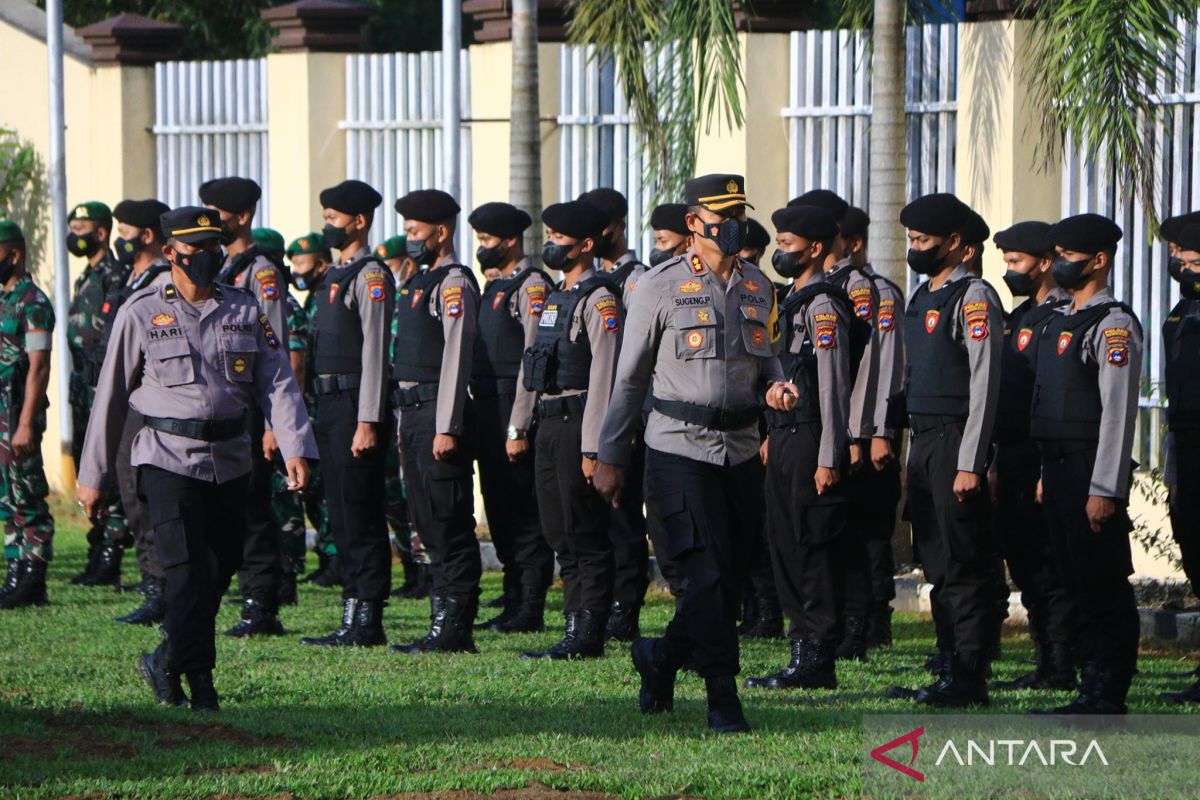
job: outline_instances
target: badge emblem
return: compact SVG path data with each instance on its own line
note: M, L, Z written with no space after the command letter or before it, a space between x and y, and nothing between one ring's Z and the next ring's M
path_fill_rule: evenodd
M881 310L879 315L878 324L879 329L886 332L894 329L894 312L890 310Z
M334 303L336 298L337 293L339 286L336 282L330 285L329 292L329 296L328 300L330 304Z
M738 189L738 185L736 181L732 179L726 183L726 189L728 193L736 193Z
M1017 346L1019 351L1024 351L1032 340L1033 331L1029 328L1024 328L1019 331L1017 339Z
M418 289L413 292L413 296L411 302L411 307L416 308L424 294L424 289Z
M235 373L240 374L244 374L247 368L247 363L245 358L241 356L237 356L232 363L232 368Z
M151 325L154 327L164 327L172 325L176 323L176 318L168 313L162 312L151 318Z
M497 293L492 302L492 310L498 310L503 302L505 296L505 292L497 292Z
M765 342L765 333L760 329L755 329L751 335L751 341L754 346L762 346Z
M936 310L930 310L926 312L925 323L925 328L927 333L932 333L937 327L940 315L940 312Z
M210 226L210 219L205 215L200 215L197 219L197 225L202 227L206 227Z
M1071 331L1063 331L1060 335L1057 341L1057 352L1060 357L1070 345L1073 335Z
M758 292L761 286L754 281L749 279L747 279L742 282L744 287L751 292Z
M703 290L703 284L697 281L692 281L690 280L683 283L678 286L679 291L685 294L693 294Z
M687 334L687 342L690 347L695 348L700 348L704 342L704 336L702 332L694 329Z

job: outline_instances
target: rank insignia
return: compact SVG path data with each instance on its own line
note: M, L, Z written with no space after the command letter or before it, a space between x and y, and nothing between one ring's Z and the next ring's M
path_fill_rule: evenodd
M703 289L703 284L697 281L689 280L679 285L678 290L685 294L693 294L699 292Z
M747 290L751 292L756 292L760 289L760 285L756 282L749 279L745 279L742 283Z
M153 327L164 327L172 325L176 323L176 318L168 313L162 312L152 317L150 321Z
M1071 331L1063 331L1060 335L1057 341L1057 352L1060 357L1070 345L1073 335Z
M706 268L698 255L692 254L690 261L690 265L693 275L700 275L704 273Z
M697 330L693 330L687 333L686 340L688 345L692 348L700 348L704 343L704 336L702 331Z
M927 333L932 333L937 327L940 315L939 310L930 310L926 312L925 323L925 329Z
M1023 328L1018 332L1017 341L1017 345L1018 351L1024 351L1032 340L1033 332L1031 328Z

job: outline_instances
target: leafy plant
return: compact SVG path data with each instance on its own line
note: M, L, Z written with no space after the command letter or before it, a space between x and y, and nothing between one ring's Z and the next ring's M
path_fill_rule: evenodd
M1178 549L1168 527L1161 526L1157 520L1152 521L1142 515L1132 518L1133 526L1132 537L1149 554L1159 559L1165 559L1175 570L1183 569ZM1132 489L1154 509L1161 511L1169 501L1169 493L1160 469L1135 472L1132 478Z
M19 225L26 238L27 255L31 271L36 273L43 261L46 241L47 213L49 207L48 180L45 165L34 144L24 140L13 130L0 128L0 218L10 219Z

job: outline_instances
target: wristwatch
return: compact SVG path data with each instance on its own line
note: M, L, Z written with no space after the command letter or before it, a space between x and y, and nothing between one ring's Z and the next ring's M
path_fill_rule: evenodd
M582 452L582 456L591 460L597 460L597 453L593 452Z
M517 441L526 439L527 431L510 426L506 430L506 436L508 440Z

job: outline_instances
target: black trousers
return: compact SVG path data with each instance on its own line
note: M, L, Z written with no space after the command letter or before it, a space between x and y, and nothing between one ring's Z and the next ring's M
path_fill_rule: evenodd
M246 520L244 506L248 475L220 484L187 477L155 467L143 466L138 469L140 492L148 505L150 520L155 530L155 544L166 578L164 631L168 667L178 674L211 670L215 665L215 621L222 598L241 559Z
M915 423L908 458L908 505L916 541L926 576L933 586L931 599L939 647L978 653L994 642L998 622L995 617L997 556L991 529L990 497L985 484L973 497L961 502L954 496L953 489L964 422L950 421L944 424L928 427Z
M539 420L535 459L537 494L543 533L548 544L557 555L564 592L564 612L590 611L600 615L606 615L612 602L615 571L613 547L608 535L613 509L585 479L581 470L582 454L581 445L582 413L543 418Z
M1200 595L1200 431L1194 432L1175 431L1173 435L1175 445L1174 456L1176 463L1176 483L1169 490L1169 508L1173 537L1179 546L1184 573L1191 585L1194 594Z
M246 417L250 438L251 470L245 503L246 531L243 546L243 555L238 581L243 596L257 600L270 607L277 605L279 587L282 580L283 533L271 507L273 466L262 454L262 440L265 429L263 413L253 409Z
M132 533L139 569L143 576L159 580L165 579L165 573L159 561L154 528L150 521L149 511L139 489L138 468L132 465L132 444L136 435L143 427L143 416L130 408L127 416L118 449L116 467L117 484L125 511L127 524Z
M847 565L846 616L858 616L888 607L895 596L895 567L892 546L892 535L895 529L896 513L901 494L900 467L895 461L883 470L876 470L869 461L868 444L864 444L864 464L858 471L844 477L844 490L849 498L848 515L848 530L857 543L851 551L852 558Z
M342 598L382 602L390 592L391 554L385 512L385 449L392 446L389 432L382 423L376 427L376 448L357 459L352 455L351 446L358 422L358 390L348 390L319 395L315 430L329 516L330 531L337 548L343 585Z
M839 485L823 495L816 495L814 474L818 466L821 429L820 422L775 429L769 435L765 485L767 516L766 527L775 579L782 609L789 622L788 636L794 640L840 641L843 631L842 619L847 566L854 557L850 552L859 542L847 530L847 496Z
M507 592L525 591L544 592L553 580L554 554L542 534L535 486L534 447L520 460L510 463L506 450L506 435L515 398L513 393L496 394L481 392L473 396L478 418L479 433L476 452L479 465L481 490L493 544L503 567L504 587Z
M644 442L639 432L626 473L626 481L622 494L622 500L619 507L612 510L608 533L615 560L615 574L613 600L627 607L638 607L642 605L650 581L649 566L649 549L647 537L647 521L643 512L644 502L645 450Z
M997 495L994 511L994 526L999 546L1013 581L1021 591L1022 602L1027 611L1031 636L1038 641L1069 644L1074 642L1076 626L1074 605L1069 591L1059 575L1051 544L1046 515L1041 504L1036 502L1036 488L1041 475L1041 460L1035 441L1026 440L997 445L994 465L997 475Z
M742 588L751 558L761 545L764 469L757 456L736 465L715 465L647 448L646 497L652 512L662 521L668 556L676 560L686 576L686 588L657 650L670 666L678 667L690 661L702 678L735 675L739 672L739 645L736 631Z
M432 449L436 425L436 402L401 408L400 430L401 450L405 484L411 516L430 559L431 590L433 595L472 603L479 597L482 570L479 546L476 536L473 497L473 447L476 423L473 402L468 399L464 410L465 434L459 437L456 453L446 461L434 461Z
M1096 533L1091 530L1086 513L1090 482L1096 459L1096 445L1064 453L1061 447L1048 447L1042 444L1043 505L1058 569L1071 595L1078 613L1080 650L1084 661L1095 663L1122 673L1132 674L1136 669L1140 624L1134 593L1128 579L1133 570L1129 536L1132 526L1125 503L1119 500L1116 513Z

